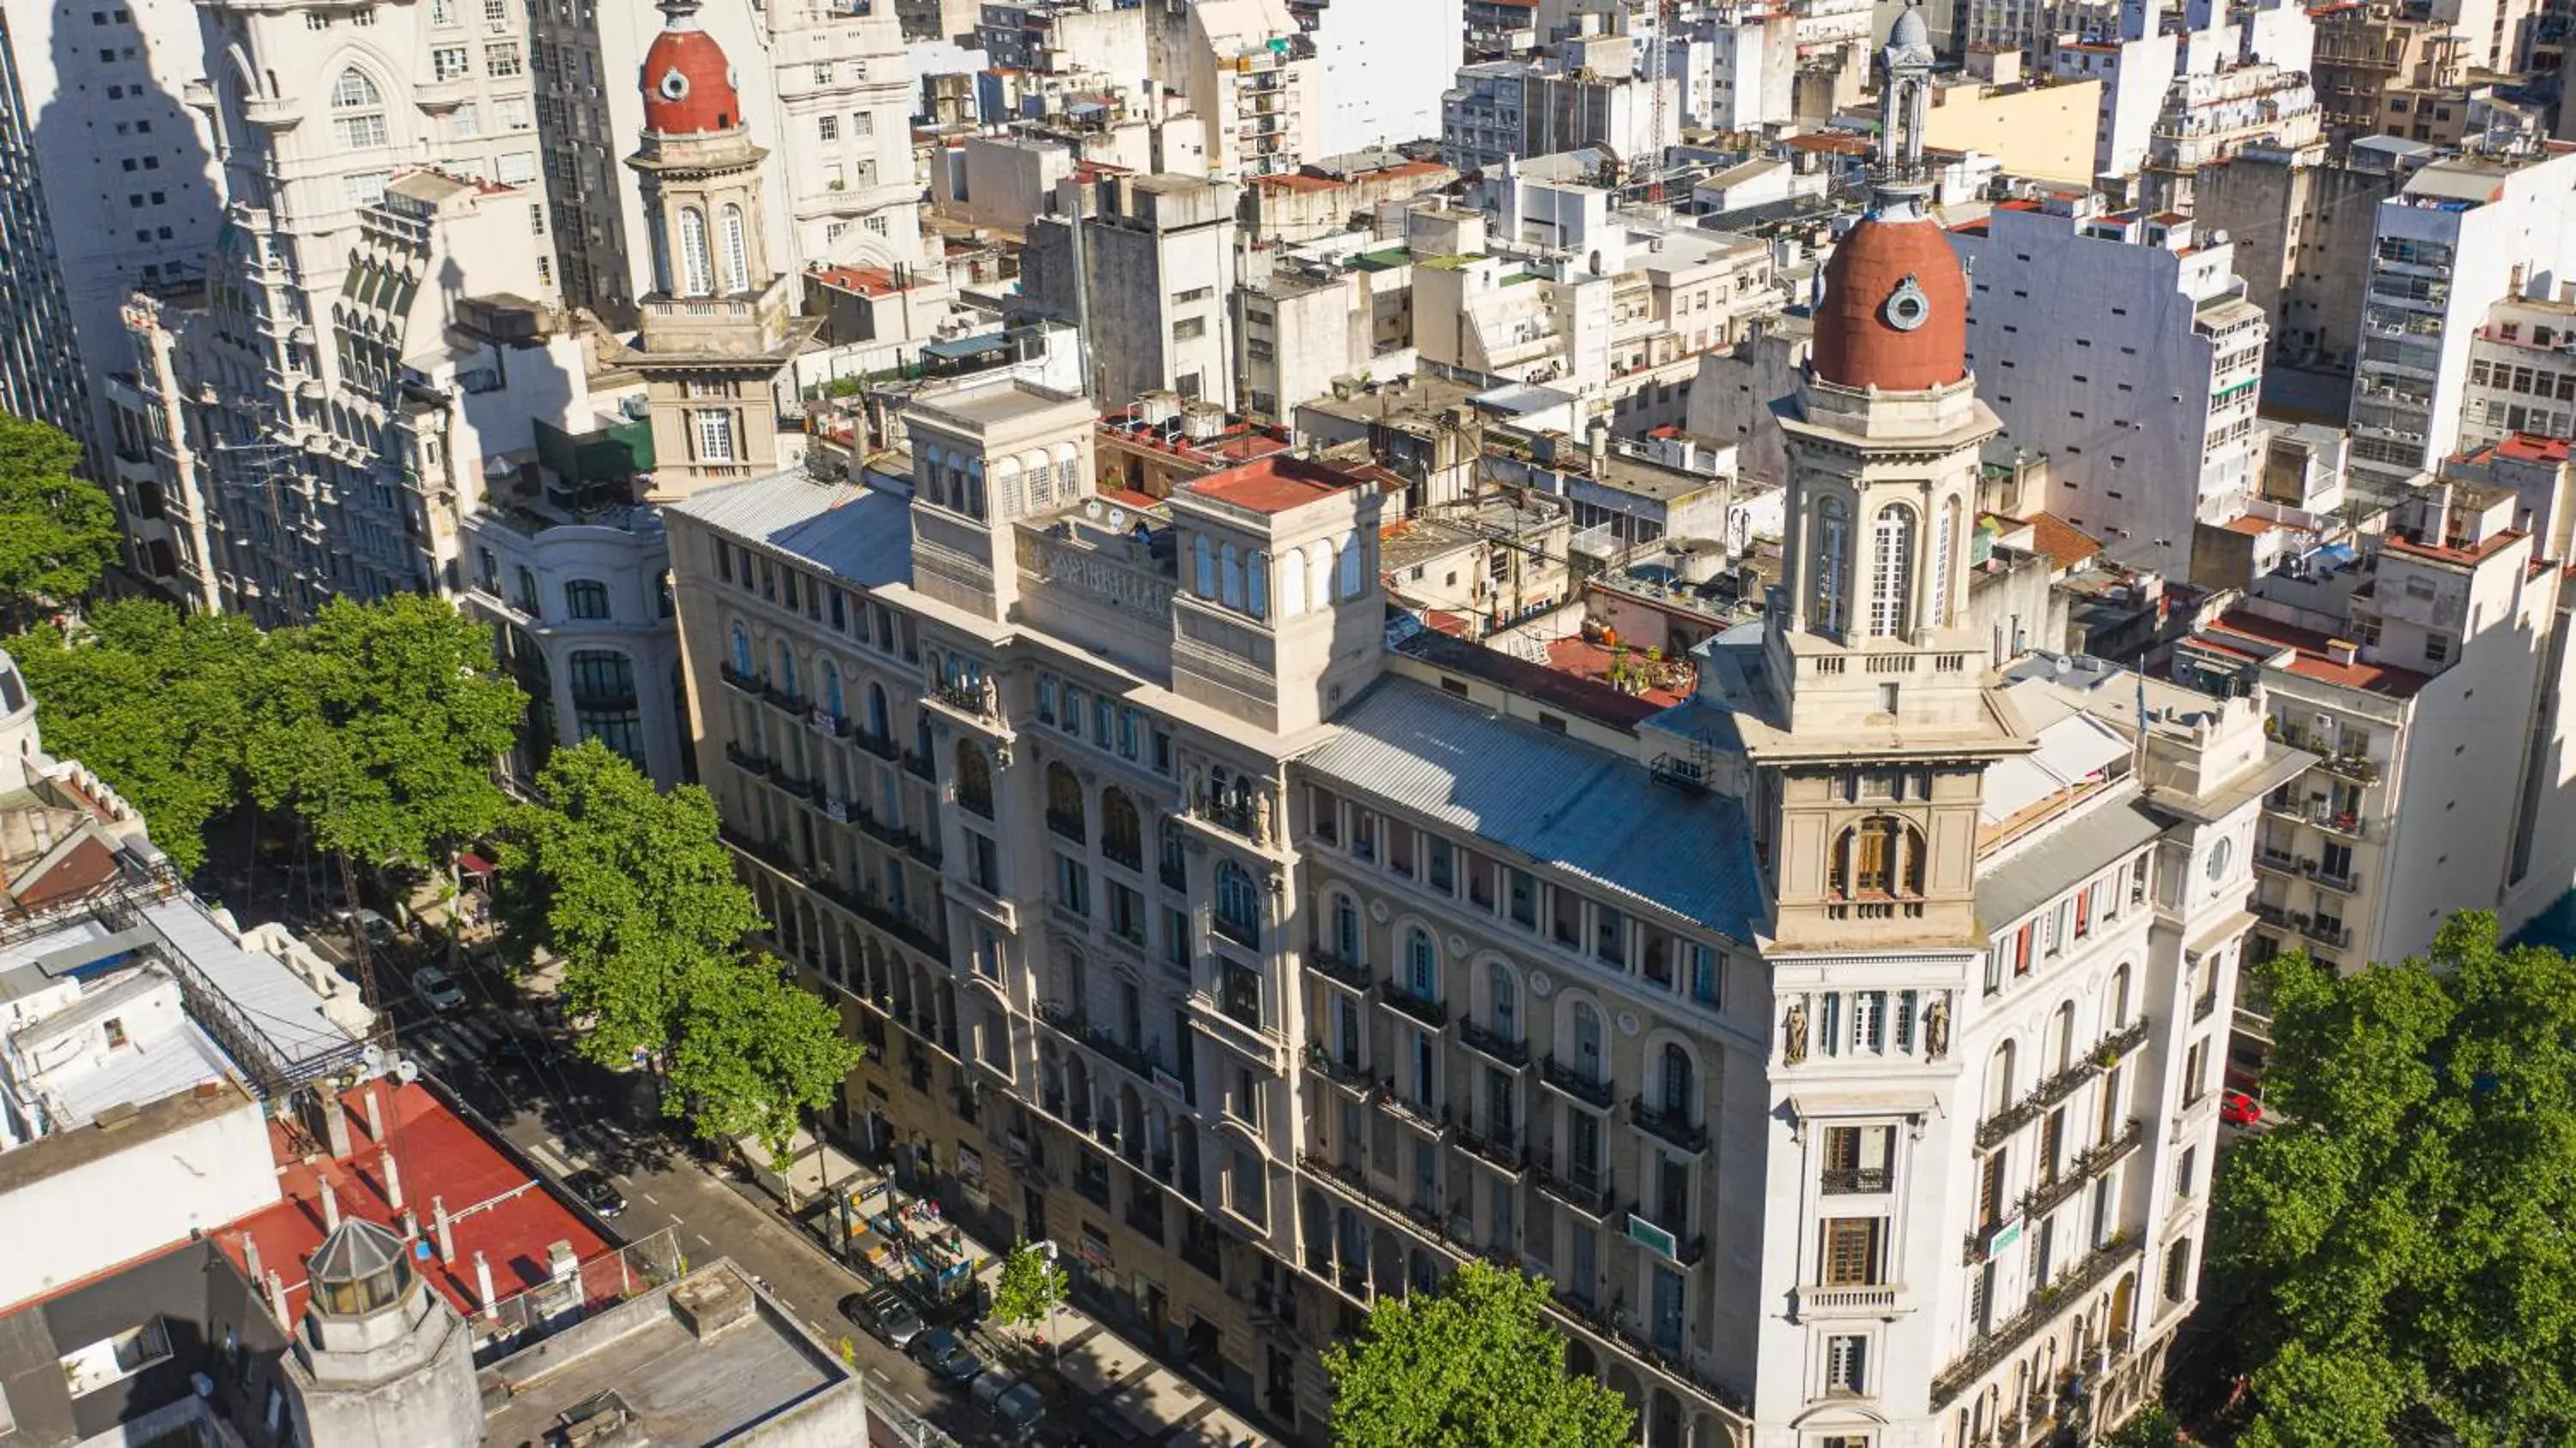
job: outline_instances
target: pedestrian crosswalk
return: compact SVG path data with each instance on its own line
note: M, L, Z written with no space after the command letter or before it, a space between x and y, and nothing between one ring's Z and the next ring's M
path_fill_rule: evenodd
M481 1059L502 1036L498 1027L473 1018L436 1018L413 1024L403 1032L403 1039L416 1053L427 1056L438 1064L453 1067L467 1065Z

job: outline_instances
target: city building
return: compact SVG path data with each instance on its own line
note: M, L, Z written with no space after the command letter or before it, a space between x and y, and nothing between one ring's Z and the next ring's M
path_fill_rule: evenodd
M1968 282L1925 200L1920 141L1931 48L1917 18L1893 32L1879 200L1828 269L1811 370L1779 415L1793 468L1780 582L1761 621L1698 648L1695 693L1669 705L1454 641L1386 647L1380 469L1272 454L1183 481L1146 517L1099 507L1090 405L1010 378L924 387L904 410L907 470L844 485L788 473L703 492L668 509L702 768L779 945L872 1048L826 1126L980 1231L1057 1240L1083 1301L1319 1442L1331 1391L1316 1355L1381 1295L1430 1286L1466 1257L1493 1256L1548 1278L1573 1368L1634 1402L1650 1448L1835 1438L1960 1443L2107 1430L2150 1391L2195 1290L2225 1038L2260 799L2308 761L2264 735L2260 697L2213 701L2082 658L2001 663L1968 615L1985 442L2000 429L1966 366Z
M2114 557L2178 580L2188 577L2195 521L2224 521L2243 512L2254 481L2252 439L2267 323L2231 269L2231 243L2213 240L2189 216L2112 211L2089 191L2007 202L1950 236L1975 280L1969 310L1970 351L2012 444L2048 455L2055 483L2043 510L2103 540Z
M726 78L734 106L731 118L776 159L764 186L777 197L759 213L762 244L781 272L793 275L816 263L917 267L924 258L911 130L914 90L898 8L884 5L754 4L744 0L683 0L674 10L735 62ZM651 96L631 79L645 74L668 23L651 5L594 6L563 0L532 0L529 10L548 196L553 206L564 299L621 328L636 325L640 300L657 285L649 201L639 178L628 174L623 149L651 126ZM939 23L972 22L972 9L949 3Z
M2490 447L2520 434L2563 441L2576 436L2576 299L2506 298L2492 306L2471 348L2456 445L2462 453Z
M2426 164L2376 207L2350 412L2354 438L2351 477L2362 490L2387 497L2459 448L2462 401L2471 381L2470 361L2491 307L2512 297L2555 299L2576 273L2576 219L2561 202L2565 187L2576 183L2576 154L2478 153Z
M2296 150L2320 137L2320 112L2307 74L2264 62L2177 77L2168 88L2163 106L2151 132L2141 175L2140 204L2150 210L2192 210L2195 182L2201 170L2256 144L2279 150Z
M0 206L0 324L0 406L61 428L85 443L94 479L109 483L114 421L98 379L129 364L121 310L133 290L201 280L222 219L222 195L204 122L182 103L187 85L204 74L197 7L188 0L133 0L110 7L65 8L28 0L0 4L0 168L5 168L6 206Z
M1662 104L1656 102L1658 83L1637 73L1631 37L1594 35L1560 43L1555 53L1541 59L1486 62L1459 67L1454 87L1444 95L1440 136L1442 161L1463 171L1499 168L1507 158L1544 156L1599 146L1624 166L1660 158L1664 149L1679 142L1684 110L1680 80L1668 74L1661 82Z
M1222 179L1178 174L1096 175L1085 172L1060 185L1055 212L1036 221L1022 259L1024 297L1042 315L1080 327L1095 396L1108 406L1123 406L1144 392L1167 391L1232 407L1237 404L1234 346L1228 332L1238 265L1235 185Z
M2437 153L2424 143L2385 137L2362 137L2335 155L2323 139L2290 149L2254 143L2201 170L2194 184L2192 211L2197 225L2229 235L2236 271L2247 283L2247 299L2262 310L2269 322L2267 364L2349 376L2355 361L2374 207Z
M2316 9L2312 81L2329 136L2338 149L2356 138L2381 134L2387 113L2387 92L2396 87L2413 90L2457 86L2465 80L2474 52L2471 36L2424 10L2379 0L2348 0Z
M1368 102L1341 91L1329 104L1316 41L1285 0L1200 0L1186 7L1186 36L1178 88L1204 131L1201 153L1209 176L1242 179L1297 170L1305 161L1415 137L1362 134L1347 144L1326 143L1327 112L1368 107ZM1350 15L1333 17L1340 69L1347 74L1386 65L1374 39L1348 35L1355 27L1382 30L1391 20L1344 1ZM1386 111L1370 118L1356 113L1337 120L1345 136L1394 114ZM1416 14L1446 12L1456 21L1455 7L1446 0L1430 0L1404 8ZM1463 34L1454 23L1436 53L1455 57L1463 46ZM1410 95L1416 87L1402 83L1387 92L1396 98Z
M1313 50L1315 94L1320 104L1312 125L1313 159L1436 139L1441 131L1442 97L1466 54L1465 0L1419 0L1394 7L1362 0L1290 0L1290 9Z
M2249 948L2256 958L2297 947L2346 970L2421 952L2454 910L2492 908L2508 933L2552 903L2576 873L2567 794L2576 772L2562 700L2569 688L2562 568L2543 565L2542 540L2564 536L2566 518L2493 481L2447 481L2419 485L2393 509L2387 531L2356 555L2348 546L2260 579L2241 601L2176 646L2175 675L2215 689L2260 682L2270 733L2317 756L2311 769L2266 796L2255 860L2262 882L2253 907L2263 922ZM2555 493L2559 458L2536 474ZM2461 745L2475 738L2496 742L2481 755Z

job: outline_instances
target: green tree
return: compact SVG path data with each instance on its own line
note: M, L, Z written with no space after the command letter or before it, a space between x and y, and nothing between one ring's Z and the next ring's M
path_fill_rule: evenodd
M2177 1422L2161 1404L2149 1403L2106 1440L2112 1448L2180 1448L2186 1441Z
M489 629L440 600L405 594L365 605L344 599L328 601L311 625L271 635L265 695L245 749L253 795L264 808L292 806L323 849L380 867L407 865L443 873L454 891L456 852L495 829L507 802L493 775L494 761L512 744L527 701L519 688L497 672Z
M2569 1441L2576 1432L2576 1233L2576 1004L2576 966L2553 949L2500 946L2491 914L2465 911L2444 924L2428 955L2341 976L2295 952L2258 968L2275 1014L2266 1092L2276 1125L2235 1145L2218 1187L2212 1270L2244 1274L2257 1309L2239 1338L2251 1355L2257 1413L2242 1441L2256 1448L2387 1443L2399 1421L2437 1422L2473 1448Z
M1065 1303L1068 1284L1065 1270L1052 1254L1023 1239L1018 1240L1005 1257L993 1293L991 1317L1006 1327L1028 1328L1046 1320Z
M67 434L45 424L0 413L0 616L24 615L47 604L68 604L86 594L118 557L118 532L113 504L105 491L71 471L81 460L81 446Z
M1325 1353L1325 1365L1335 1381L1334 1432L1338 1448L1483 1448L1497 1443L1531 1448L1626 1448L1635 1416L1625 1400L1595 1379L1570 1377L1565 1370L1566 1340L1542 1317L1549 1285L1513 1269L1471 1260L1439 1292L1378 1299L1359 1342L1335 1342Z
M563 960L565 1002L598 1022L579 1049L600 1064L622 1064L639 1049L659 1052L666 1062L666 1110L691 1115L699 1135L715 1141L756 1134L776 1152L791 1138L799 1111L826 1105L861 1057L827 1002L786 979L774 958L745 959L745 941L766 928L751 893L736 877L712 797L693 785L662 794L630 763L595 740L554 752L536 784L543 802L515 809L501 849L501 914L506 929L522 948L542 945Z
M238 615L182 615L164 602L132 600L103 605L71 631L44 626L7 641L36 698L41 729L50 752L82 761L143 814L155 842L181 872L192 872L204 861L207 824L239 802L243 792L243 742L263 689L264 638Z

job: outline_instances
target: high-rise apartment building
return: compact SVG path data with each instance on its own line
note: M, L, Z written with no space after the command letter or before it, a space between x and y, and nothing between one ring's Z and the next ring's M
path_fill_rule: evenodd
M2232 269L2232 243L2213 240L2186 216L2111 211L2089 192L2005 203L1951 237L1975 281L1968 311L1970 351L2011 442L2049 455L2053 482L2043 510L2104 541L2114 556L2175 579L2188 578L2195 521L2223 522L2241 514L2254 486L2254 419L2268 325Z
M13 356L4 377L10 410L64 427L88 444L99 482L115 484L113 425L100 378L130 365L121 311L132 291L200 280L221 216L220 195L203 121L182 103L187 83L202 74L197 8L187 0L129 0L93 6L7 0L0 7L1 116L10 215L0 239ZM43 387L20 390L16 372L38 358ZM116 487L120 505L129 520L147 503L128 488Z
M1549 1280L1573 1367L1635 1402L1650 1448L1745 1442L1971 1444L2103 1431L2142 1401L2195 1291L2221 1066L2260 797L2307 762L2264 736L2260 701L2204 699L2082 659L2000 665L1966 614L1981 443L1998 429L1966 366L1967 280L1924 204L1920 100L1932 56L1919 19L1899 22L1888 58L1888 159L1873 214L1842 241L1826 278L1811 373L1784 409L1793 468L1786 572L1763 626L1710 644L1696 697L1651 719L1466 650L1418 656L1384 644L1377 477L1277 454L1185 481L1140 513L1098 495L1087 401L1005 378L928 386L909 400L909 479L833 485L790 473L703 492L667 510L702 768L781 946L873 1048L830 1119L976 1228L1055 1239L1086 1298L1319 1442L1331 1409L1318 1353L1381 1295L1431 1285L1469 1256L1508 1261Z
M2566 198L2576 179L2576 155L2470 154L2425 166L2376 207L2351 404L2353 480L2367 490L2386 497L2457 450L2463 397L2471 382L2471 356L2491 306L2513 297L2557 299L2576 276L2576 210Z

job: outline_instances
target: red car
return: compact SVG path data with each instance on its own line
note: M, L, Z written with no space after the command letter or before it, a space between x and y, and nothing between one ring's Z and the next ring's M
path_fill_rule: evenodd
M2230 1090L2222 1093L2220 1113L2223 1124L2239 1127L2249 1127L2259 1124L2263 1117L2263 1109L2260 1102L2245 1092Z

